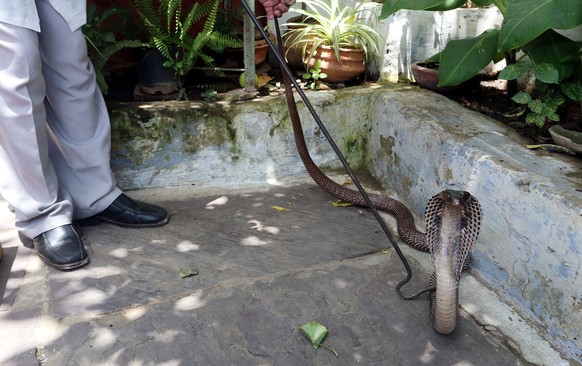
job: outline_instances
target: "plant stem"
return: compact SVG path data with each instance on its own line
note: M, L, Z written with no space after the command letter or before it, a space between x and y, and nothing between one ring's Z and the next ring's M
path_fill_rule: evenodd
M517 83L517 79L512 79L514 80L508 80L507 85L508 98L510 99L517 93L518 87ZM516 61L516 50L508 50L510 51L505 51L505 57L506 63L507 65L514 64Z

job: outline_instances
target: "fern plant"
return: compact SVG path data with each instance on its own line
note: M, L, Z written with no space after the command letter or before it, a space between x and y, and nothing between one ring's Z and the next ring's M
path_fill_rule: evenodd
M181 98L185 96L183 81L186 75L199 59L208 67L214 69L217 74L222 74L214 63L214 59L210 54L209 50L219 52L228 47L241 47L241 41L215 30L215 24L221 0L214 0L201 3L194 3L190 9L184 9L183 0L159 0L157 8L152 0L134 0L134 5L149 36L148 44L159 51L167 61L163 65L173 69ZM193 26L206 17L206 19L202 30L195 35L193 31Z

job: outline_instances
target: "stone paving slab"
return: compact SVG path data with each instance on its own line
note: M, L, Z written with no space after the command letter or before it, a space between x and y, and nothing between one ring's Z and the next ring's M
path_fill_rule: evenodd
M92 263L85 268L70 273L47 269L27 248L20 247L15 263L26 262L26 273L11 308L0 313L1 329L0 365L114 365L439 365L522 365L521 358L503 345L504 339L495 333L487 332L464 313L456 332L450 336L437 335L431 328L426 297L413 301L400 300L393 288L404 276L402 265L382 234L372 215L357 207L336 208L329 204L332 198L311 183L288 187L265 187L248 190L217 189L200 193L194 188L148 190L129 194L167 207L173 216L171 222L163 228L133 230L104 225L85 228L92 250ZM315 319L331 330L325 342L338 351L338 359L326 349L315 350L299 332L298 326ZM408 258L416 272L413 287L422 288L431 274L413 258ZM182 280L177 273L184 266L194 266L200 273ZM0 234L10 238L8 247L16 244L5 222L1 222Z
M91 266L72 272L51 271L49 278L51 290L52 315L57 318L81 314L97 314L211 287L236 278L250 278L374 252L389 246L385 237L380 234L378 224L364 211L356 207L336 208L329 203L332 198L310 184L291 189L273 188L266 192L233 194L226 191L209 196L166 200L162 203L172 215L169 225L153 229L129 229L108 225L84 228L94 251ZM178 275L181 268L194 266L202 275L181 280ZM335 219L330 221L330 211Z
M423 364L444 365L521 365L520 361L508 349L494 344L471 320L463 319L454 335L443 337L433 332L427 314L426 299L405 303L394 294L394 280L402 277L399 262L395 255L381 253L344 261L337 261L281 274L264 276L256 280L236 280L172 300L123 310L76 323L62 336L44 348L50 364L67 365L157 365L161 364L194 365L415 365ZM324 343L338 351L339 359L325 348L315 350L298 331L299 326L314 319L327 327L331 331Z

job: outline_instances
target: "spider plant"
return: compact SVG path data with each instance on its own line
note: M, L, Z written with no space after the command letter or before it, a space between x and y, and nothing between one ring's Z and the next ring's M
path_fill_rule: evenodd
M338 61L340 60L340 49L345 48L362 49L367 60L378 51L378 44L381 36L369 25L361 22L362 12L370 10L364 8L365 0L354 7L350 6L340 6L339 0L297 0L305 5L304 9L292 9L303 16L303 22L298 22L285 23L289 28L287 40L302 44L304 58L309 62L315 53L317 48L323 45L331 47Z

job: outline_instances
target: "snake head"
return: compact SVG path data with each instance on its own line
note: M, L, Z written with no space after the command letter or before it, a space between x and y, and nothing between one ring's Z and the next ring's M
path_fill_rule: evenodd
M472 196L469 192L465 191L455 190L445 190L439 193L440 197L446 204L458 206L462 206L470 200Z

